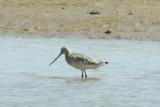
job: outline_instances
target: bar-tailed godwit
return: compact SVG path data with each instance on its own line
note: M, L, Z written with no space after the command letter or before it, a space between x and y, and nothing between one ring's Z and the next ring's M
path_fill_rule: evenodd
M65 59L67 63L73 67L78 69L81 70L82 74L81 76L83 79L85 73L85 78L87 78L86 70L89 69L95 69L99 67L105 65L103 64L108 64L108 62L106 62L99 60L95 58L92 58L88 56L78 53L70 53L72 52L68 49L70 48L64 47L62 47L60 52L59 55L48 65L52 65L63 53L65 55Z

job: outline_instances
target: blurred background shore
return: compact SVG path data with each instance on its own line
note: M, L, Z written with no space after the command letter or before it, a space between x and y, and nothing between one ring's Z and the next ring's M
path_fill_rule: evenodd
M79 36L83 35L89 38L101 38L106 39L104 38L124 39L145 40L149 40L160 41L160 0L0 0L0 33L10 33L23 34L31 36L53 37L56 36L60 37L72 35L70 36Z

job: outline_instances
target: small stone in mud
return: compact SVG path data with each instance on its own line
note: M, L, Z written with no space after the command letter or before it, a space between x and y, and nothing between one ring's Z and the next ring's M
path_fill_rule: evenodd
M24 27L23 31L29 31L29 29L25 28Z
M95 10L90 11L89 14L93 15L100 14L101 13ZM87 12L88 13L88 12Z
M105 31L107 32L103 32L106 34L110 34L112 32L109 30Z
M129 12L128 15L133 15L133 13L131 12Z
M61 9L66 9L63 7L61 7Z

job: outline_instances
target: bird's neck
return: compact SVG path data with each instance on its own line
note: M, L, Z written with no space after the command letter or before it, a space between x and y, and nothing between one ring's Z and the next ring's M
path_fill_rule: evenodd
M65 51L65 57L68 57L70 53L68 50L66 53Z
M69 53L65 53L65 59L68 64L70 62L69 57L70 53L68 52Z

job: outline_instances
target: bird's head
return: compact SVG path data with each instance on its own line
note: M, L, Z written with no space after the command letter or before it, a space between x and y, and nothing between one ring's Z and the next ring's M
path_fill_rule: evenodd
M64 46L61 48L61 50L60 54L69 54L69 48L68 48Z
M69 50L70 49L64 46L61 48L61 50L59 54L49 65L52 65L62 54L69 55L69 51L70 52Z

